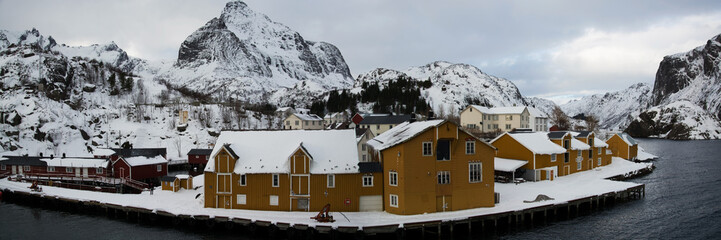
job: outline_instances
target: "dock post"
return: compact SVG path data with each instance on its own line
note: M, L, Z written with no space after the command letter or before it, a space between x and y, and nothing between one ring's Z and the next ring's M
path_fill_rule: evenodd
M440 223L437 226L437 239L442 239L442 227Z

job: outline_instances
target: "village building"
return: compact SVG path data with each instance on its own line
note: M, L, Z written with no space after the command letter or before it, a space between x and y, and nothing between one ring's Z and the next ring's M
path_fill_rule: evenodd
M280 118L280 119L284 119L291 115L289 114L295 113L295 110L291 107L278 107L275 112L276 116Z
M358 146L358 157L360 162L370 162L371 160L372 152L371 154L371 149L367 146L367 142L375 137L375 136L369 129L365 128L356 128L355 131L356 135L356 139Z
M161 176L167 176L168 170L168 162L166 158L167 153L165 148L132 148L130 149L111 149L117 153L111 156L112 176L116 178L127 178L138 181L149 183L158 184Z
M494 164L495 148L462 129L454 123L444 120L424 121L403 123L371 139L368 143L376 152L382 167L384 179L382 184L383 190L383 207L386 212L395 214L406 215L450 211L494 206L495 201L493 168Z
M346 122L346 114L348 113L342 112L337 112L335 113L329 113L325 115L323 119L326 126L328 126L341 123Z
M611 164L612 160L612 152L608 148L609 145L603 141L597 138L595 133L591 131L582 131L578 132L571 132L572 135L578 140L589 145L592 149L588 153L588 159L594 162L590 163L591 169L596 167L605 166Z
M551 141L546 132L524 132L520 133L512 132L506 132L489 142L498 149L497 151L495 162L500 176L505 176L512 180L517 177L521 177L529 181L553 180L560 175L559 170L564 168L564 165L568 164L567 157L567 150Z
M563 176L586 170L592 169L592 164L588 154L591 149L589 145L574 138L571 132L563 131L558 131L556 132L549 132L547 135L551 141L567 150L564 157L564 162L561 171L561 175Z
M212 151L212 149L192 149L187 153L188 161L188 162L192 168L196 167L200 169L204 169L206 164L207 164L209 157Z
M193 185L192 181L193 177L189 175L177 175L175 176L164 176L160 178L161 184L161 189L170 191L177 192L181 189L193 189Z
M528 109L530 116L530 120L532 131L542 132L543 131L549 131L549 118L547 114L533 107L529 107L526 109Z
M365 128L370 129L373 134L377 136L387 131L400 124L411 120L412 116L410 115L401 115L379 114L372 114L364 117L358 124L357 128Z
M54 158L27 156L4 156L5 161L0 161L0 174L8 174L41 177L69 177L88 178L107 177L109 162L107 159L85 158Z
M364 118L364 116L363 115L359 113L355 113L351 118L350 121L349 128L356 128Z
M473 131L484 132L492 132L503 131L508 132L517 129L527 129L532 128L531 115L527 107L498 107L490 108L477 105L470 105L460 113L460 120L461 126Z
M324 128L323 119L318 116L314 114L293 113L283 120L283 129L290 130L296 130L300 129L311 130L319 130Z
M317 131L294 130L290 131L222 131L218 139L205 170L205 208L220 208L285 211L319 211L327 204L331 204L332 211L344 212L367 211L382 211L383 176L377 167L361 167L359 163L355 130L347 130Z
M634 139L629 135L625 133L619 133L621 134L616 133L609 138L606 142L611 150L613 156L623 158L627 160L636 160L638 153L638 144L635 139Z

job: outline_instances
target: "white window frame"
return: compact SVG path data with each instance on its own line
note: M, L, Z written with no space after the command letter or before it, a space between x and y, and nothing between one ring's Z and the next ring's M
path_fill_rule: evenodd
M246 205L247 203L247 198L246 194L237 194L236 200L236 204L241 205Z
M422 145L422 156L433 156L433 143L431 142L423 142ZM426 151L426 145L428 145L429 152L427 154Z
M398 186L398 173L394 171L389 171L389 185L392 186Z
M389 205L392 207L398 208L398 201L399 203L398 195L394 194L389 194Z
M557 160L557 155L555 154L551 154L551 160L549 161L554 162L558 161Z
M602 147L598 147L598 153L596 154L601 155L602 155Z
M73 173L73 168L69 167L65 167L66 173Z
M156 169L157 167L157 172L162 172L162 165L160 164L158 165L157 165Z
M327 187L330 188L335 188L335 178L334 174L327 174Z
M577 161L577 170L581 170L582 169L582 165L583 161Z
M366 175L362 176L362 186L365 187L373 187L374 185L374 179L373 175ZM367 184L368 183L370 184Z
M469 162L469 183L478 183L483 181L482 174L483 176L482 167L482 162ZM477 171L477 174L472 174L474 173L472 172ZM474 179L474 175L476 176L477 179Z
M6 170L7 169L6 165L0 165L0 170Z
M31 167L29 166L23 166L23 171L28 172L32 171L31 170Z
M602 158L600 157L598 157L597 160L597 165L600 166L601 166L602 162Z
M279 206L279 199L278 195L270 195L269 198L269 205L272 206Z
M446 185L451 183L450 175L450 171L438 171L437 174L437 184L440 185Z
M364 154L362 156L362 162L366 162L367 160L367 156L368 155Z
M466 155L471 155L475 154L475 141L466 141Z
M55 167L53 166L48 166L47 168L47 172L55 172Z
M279 174L272 174L272 187L279 187Z
M104 171L103 168L99 167L96 169L96 174L103 174Z
M577 153L577 157L582 157L582 150L578 150Z
M247 186L247 178L246 174L241 174L239 177L239 186Z

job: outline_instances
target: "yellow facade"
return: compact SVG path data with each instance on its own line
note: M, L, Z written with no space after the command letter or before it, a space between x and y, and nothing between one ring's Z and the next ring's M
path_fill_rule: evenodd
M638 149L638 145L630 145L625 141L617 134L615 134L610 138L606 142L611 150L613 156L623 158L627 160L632 160L637 157Z
M445 122L437 126L429 128L412 138L404 142L380 151L383 167L383 204L386 212L404 215L428 213L494 206L494 164L495 149L463 131L459 130L456 124L449 122ZM449 160L437 160L439 142L449 142ZM473 167L480 166L481 174L472 183L469 171L473 163ZM439 174L449 173L449 183L439 184ZM466 154L466 141L474 144L475 151L471 154ZM431 145L432 153L424 155L424 143ZM392 174L397 178L396 184L391 184Z
M161 181L161 189L164 190L176 192L179 190L180 186L180 182L177 178L173 180L175 181Z

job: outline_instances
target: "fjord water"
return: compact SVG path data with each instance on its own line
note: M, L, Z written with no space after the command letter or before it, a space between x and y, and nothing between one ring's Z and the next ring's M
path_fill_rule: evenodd
M497 236L502 239L690 239L721 239L721 140L701 141L677 141L646 139L638 139L640 145L648 151L661 157L653 163L657 166L653 173L630 181L646 184L646 198L617 205L607 209L566 221L556 222L544 226ZM146 226L120 219L110 219L104 216L92 216L37 208L2 202L0 206L0 239L36 239L43 238L84 239L167 239L242 238L239 233L198 231L169 227Z

